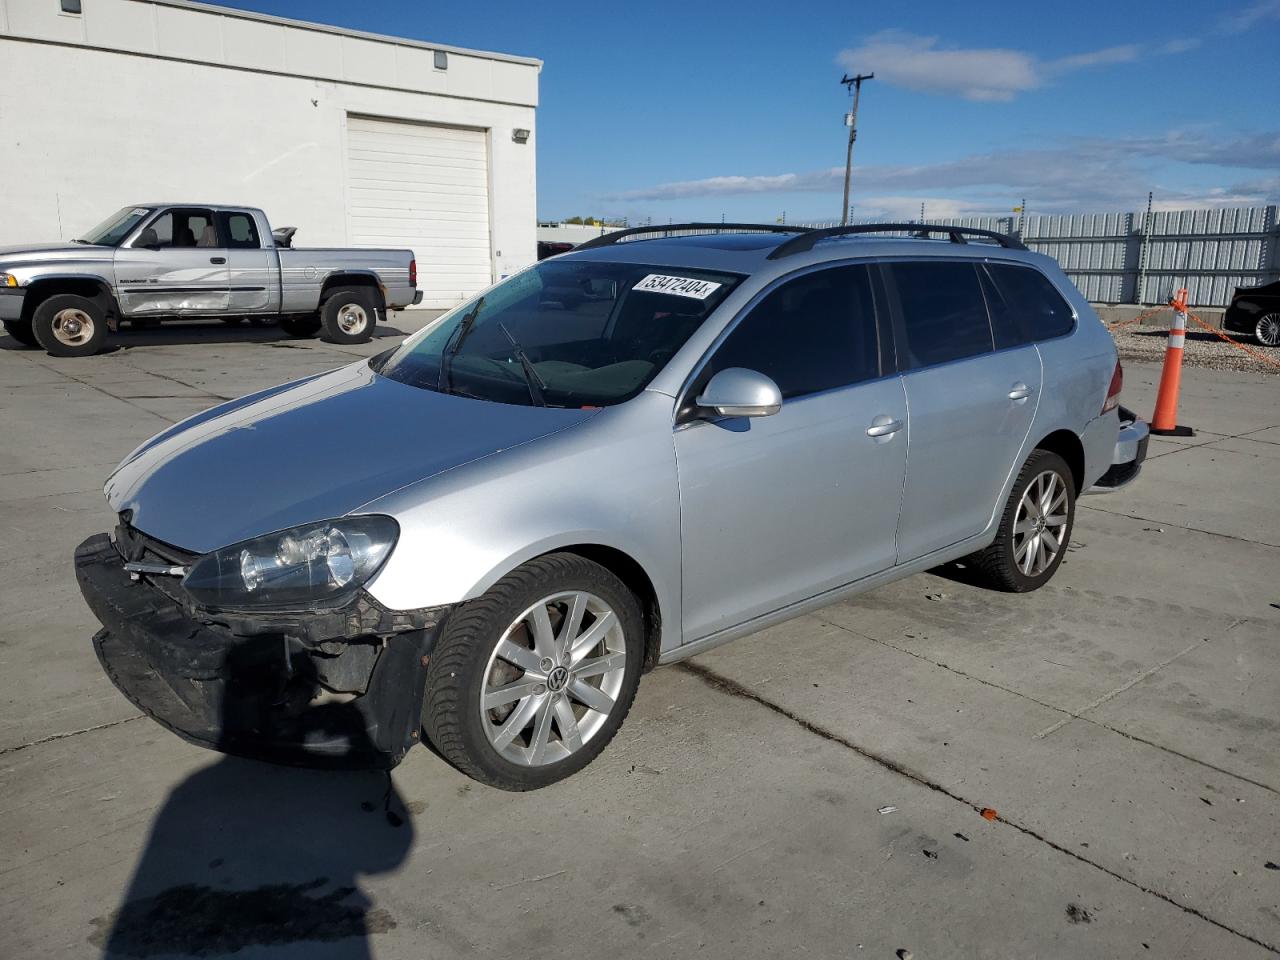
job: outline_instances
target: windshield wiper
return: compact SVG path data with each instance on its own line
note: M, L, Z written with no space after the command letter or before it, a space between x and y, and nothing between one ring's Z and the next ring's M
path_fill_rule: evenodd
M484 303L485 297L481 296L475 305L461 320L442 350L437 385L437 389L447 393L452 392L452 383L451 370L453 358L460 349L473 327L478 314Z
M520 344L503 323L499 322L498 326L509 341L512 347L514 356L520 364L528 387L531 398L536 405L544 407L548 406L542 391L548 387L538 373L528 355Z

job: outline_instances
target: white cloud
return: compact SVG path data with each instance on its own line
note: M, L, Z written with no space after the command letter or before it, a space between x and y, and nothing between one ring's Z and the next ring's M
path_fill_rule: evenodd
M930 216L952 216L978 212L1005 213L1018 197L1030 197L1036 210L1046 212L1137 208L1151 189L1171 206L1252 204L1275 198L1280 189L1277 177L1196 190L1162 185L1156 165L1160 160L1175 160L1190 164L1280 171L1280 133L1264 133L1232 138L1213 137L1203 133L1176 133L1160 138L1080 138L1041 148L989 152L926 164L855 166L853 177L854 202L859 211L871 206L875 215L918 216L920 200L925 200ZM630 204L719 197L821 193L837 195L842 186L842 166L801 172L762 175L738 174L675 182L615 193L603 199Z
M917 36L903 31L889 30L872 35L861 46L841 51L836 61L850 71L871 72L892 84L923 92L957 94L971 100L1011 100L1016 94L1037 87L1041 81L1037 59L1024 52L1008 49L939 49L937 37Z
M1134 44L1113 46L1083 53L1065 56L1048 62L1044 65L1045 72L1062 72L1095 66L1129 62L1137 60L1141 53L1141 48Z
M1019 94L1039 88L1053 78L1073 71L1135 61L1143 54L1143 48L1136 44L1115 45L1047 60L1025 51L1005 48L961 48L941 46L937 37L921 36L898 30L886 30L868 37L860 46L842 51L836 61L848 71L872 72L889 83L916 91L956 96L977 101L1009 101ZM1185 52L1197 41L1173 41L1156 48L1159 53Z
M1245 32L1268 20L1280 19L1280 0L1262 0L1236 12L1222 17L1218 25L1217 32L1229 35Z

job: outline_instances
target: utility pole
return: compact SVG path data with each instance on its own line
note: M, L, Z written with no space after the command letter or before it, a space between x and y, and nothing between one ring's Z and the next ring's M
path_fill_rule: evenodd
M864 75L859 74L851 78L845 74L840 82L853 93L852 111L846 115L846 122L849 128L844 183L844 190L841 225L848 225L849 219L849 201L852 155L854 143L856 139L856 122L862 82L874 78L874 73Z

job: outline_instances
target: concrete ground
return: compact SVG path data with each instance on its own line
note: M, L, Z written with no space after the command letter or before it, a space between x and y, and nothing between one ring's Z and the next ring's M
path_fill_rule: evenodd
M391 776L298 771L222 757L185 744L136 712L102 675L88 641L96 625L77 593L70 562L76 543L113 525L99 488L108 470L138 442L180 418L228 397L374 353L415 323L398 316L380 342L355 349L281 339L279 332L183 325L119 338L125 349L86 360L56 360L0 338L0 525L6 545L0 575L0 958L69 957L179 955L289 958L574 957L918 957L1262 957L1280 950L1280 378L1192 369L1184 373L1183 418L1200 432L1191 440L1153 440L1148 468L1130 490L1081 502L1072 550L1054 582L1031 596L998 595L966 584L961 573L919 575L645 677L632 716L601 759L577 778L526 796L477 786L419 748ZM1155 366L1129 366L1125 402L1150 413Z

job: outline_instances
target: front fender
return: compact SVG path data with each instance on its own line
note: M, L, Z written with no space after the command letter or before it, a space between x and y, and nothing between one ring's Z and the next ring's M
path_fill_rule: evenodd
M389 514L398 521L402 533L390 559L365 589L379 602L393 610L455 604L479 597L509 571L542 554L576 546L603 546L627 555L643 569L654 587L667 645L679 643L680 575L679 496L671 431L671 398L644 393L626 404L610 408L585 423L441 474L368 503L354 512Z

